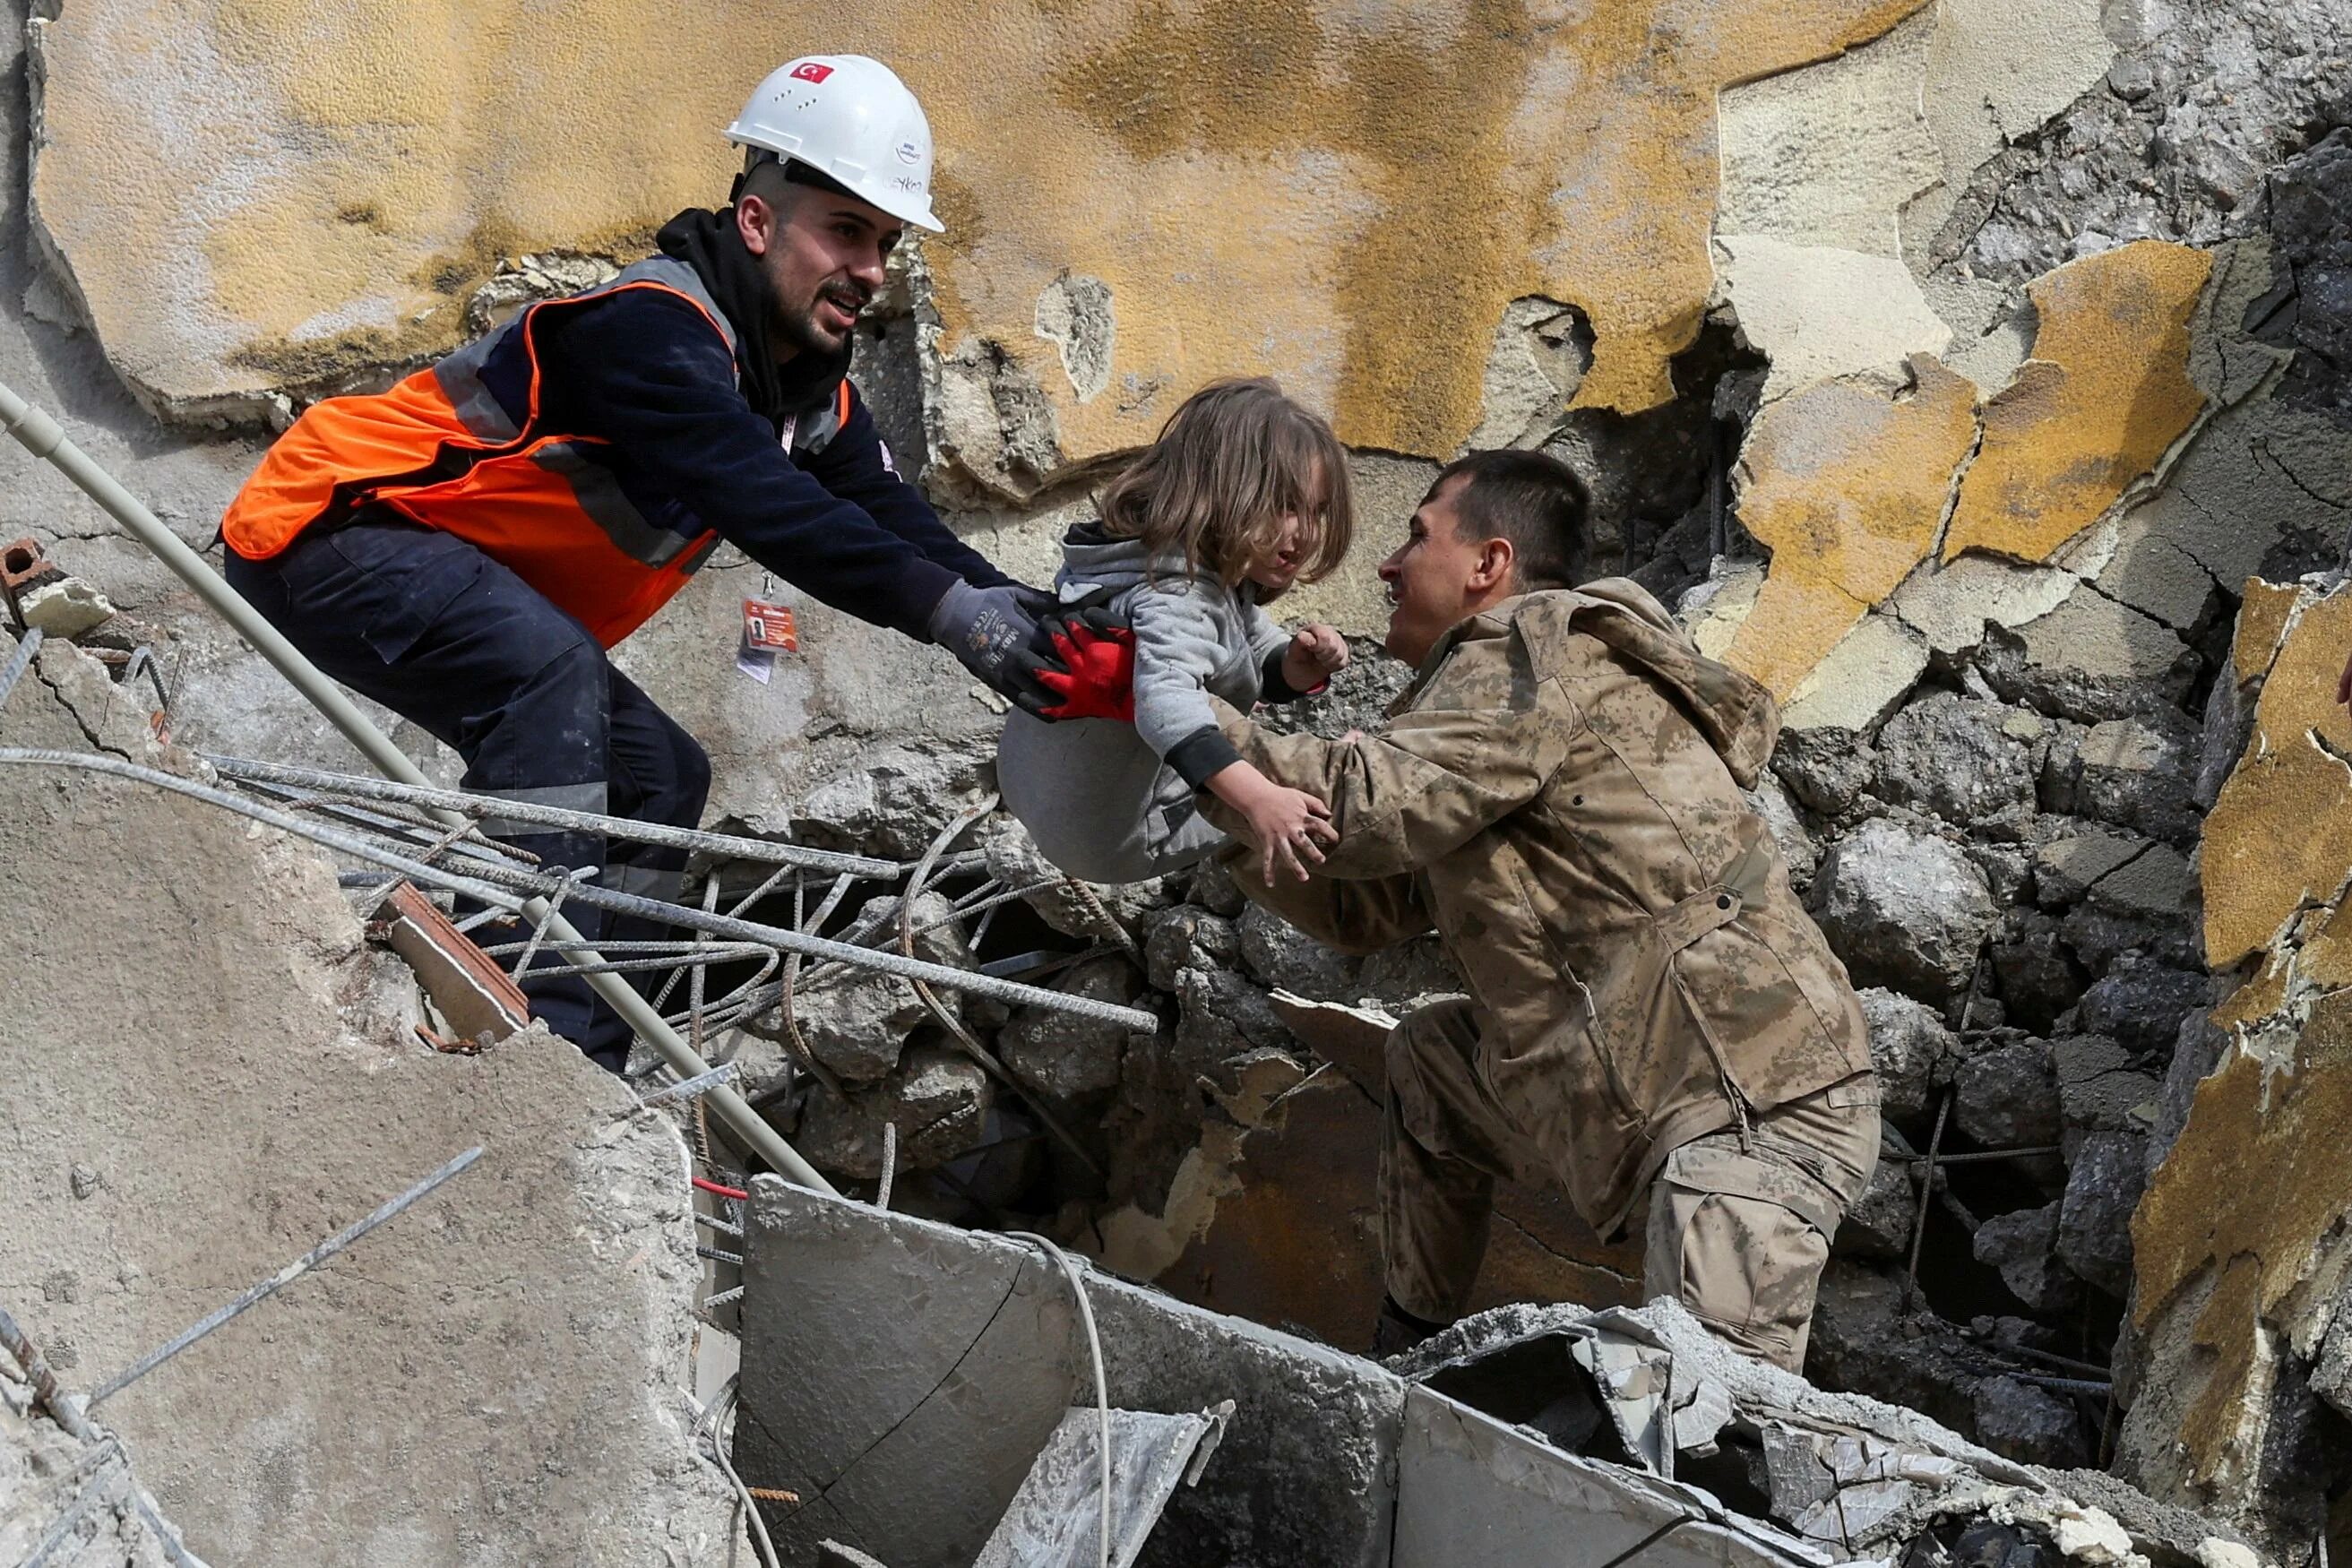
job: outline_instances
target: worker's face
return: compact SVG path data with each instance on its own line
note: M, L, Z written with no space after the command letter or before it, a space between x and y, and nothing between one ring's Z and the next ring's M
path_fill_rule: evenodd
M1447 480L1427 497L1411 519L1407 540L1377 568L1392 606L1384 646L1391 656L1417 668L1448 629L1507 591L1510 570L1510 547L1506 541L1462 539L1453 500L1467 479L1458 477Z
M886 259L904 232L902 224L864 201L803 184L782 184L770 199L748 194L739 203L738 221L747 247L759 260L776 300L779 358L803 351L833 355L847 345L858 317L884 286Z

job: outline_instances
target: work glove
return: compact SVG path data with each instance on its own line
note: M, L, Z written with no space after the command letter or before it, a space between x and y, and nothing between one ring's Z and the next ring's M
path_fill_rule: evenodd
M933 640L952 653L965 668L992 690L1034 714L1056 700L1036 679L1055 652L1047 630L1029 605L1037 603L1037 592L1017 584L979 587L960 580L950 586L931 613L929 628Z
M1045 620L1056 667L1040 670L1037 681L1059 700L1035 711L1045 720L1100 718L1133 721L1134 633L1110 607L1117 590L1105 588L1061 607Z

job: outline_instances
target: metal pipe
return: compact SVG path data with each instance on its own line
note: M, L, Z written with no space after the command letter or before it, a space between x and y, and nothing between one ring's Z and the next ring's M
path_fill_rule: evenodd
M177 574L203 601L252 645L386 777L410 785L430 787L430 781L353 702L142 502L68 439L56 420L0 383L0 426L34 455L54 465ZM683 1079L698 1076L711 1068L678 1037L625 979L610 973L586 977L594 992ZM804 1186L834 1196L838 1192L731 1089L721 1087L705 1099L751 1150L776 1171ZM549 933L561 940L580 940L577 930L557 917ZM524 911L534 921L548 915L542 902L534 900Z
M766 840L674 826L451 790L202 752L218 773L240 781L318 790L457 812L472 818L491 817L592 832L632 841L703 851L713 855L879 879L897 879L906 869L900 863Z

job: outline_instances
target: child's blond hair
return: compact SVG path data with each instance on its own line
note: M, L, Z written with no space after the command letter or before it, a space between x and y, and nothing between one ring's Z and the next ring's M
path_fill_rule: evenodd
M1352 541L1353 512L1345 452L1327 423L1284 394L1272 379L1254 378L1215 382L1189 397L1166 422L1155 442L1110 481L1097 500L1107 532L1141 540L1154 557L1181 551L1189 574L1213 574L1229 588L1242 582L1252 563L1273 551L1284 516L1298 514L1315 531L1312 545L1296 580L1314 583L1336 569Z

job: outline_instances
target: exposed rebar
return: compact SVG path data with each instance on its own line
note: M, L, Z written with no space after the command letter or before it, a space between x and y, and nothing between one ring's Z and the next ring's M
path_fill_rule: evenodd
M914 959L893 952L856 947L823 938L580 882L569 886L567 900L617 913L838 962L966 994L1115 1023L1140 1031L1157 1030L1159 1018L1150 1013ZM430 866L350 833L300 819L246 797L103 753L0 747L0 763L69 767L112 774L188 795L394 870L415 880L527 914L563 879L509 868L481 867L478 877ZM560 921L550 935L567 943L585 944L586 939ZM690 1077L709 1071L709 1064L688 1053L691 1064L672 1063ZM728 1091L721 1089L711 1101L723 1107ZM614 982L635 999L634 988Z
M220 1327L336 1255L474 1163L485 1151L478 1145L465 1152L415 1185L244 1292L96 1388L89 1396L88 1406L93 1407Z
M607 837L702 852L713 856L880 879L895 879L905 872L901 863L766 840L669 826L460 791L208 753L204 757L223 777L247 782L326 791L456 813L478 822L488 817L593 833Z
M26 630L15 653L5 669L0 669L0 704L4 704L36 657L45 639L45 632L37 626Z
M339 688L142 502L70 441L53 418L0 383L0 426L33 454L55 466L170 568L181 580L282 674L385 778L414 786L431 787L423 772ZM709 1066L687 1046L626 980L614 974L589 975L589 985L635 1033L686 1077L707 1071ZM837 1191L732 1089L720 1089L708 1100L737 1131L748 1148L782 1175L814 1190L837 1196ZM577 940L581 933L560 921L551 935Z
M717 1087L731 1082L739 1070L735 1063L728 1062L712 1068L709 1072L670 1085L644 1096L625 1115L671 1102L696 1098Z

